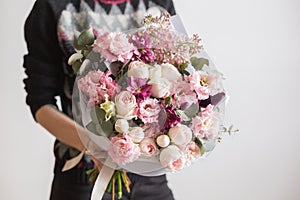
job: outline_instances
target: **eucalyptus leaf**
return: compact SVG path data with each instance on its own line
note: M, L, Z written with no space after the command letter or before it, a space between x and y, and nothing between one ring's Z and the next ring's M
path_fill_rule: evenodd
M202 156L205 152L205 149L203 145L200 147L200 152Z
M184 121L190 121L191 119L183 112L185 111L180 110L176 110L176 114Z
M101 135L104 136L109 137L113 132L113 125L111 121L103 121L101 125L102 130Z
M191 65L197 70L202 70L203 66L205 65L209 66L209 60L204 58L191 57L190 62L191 60Z
M78 61L76 62L72 65L73 72L74 71L76 74L78 72L80 68L82 63Z
M85 55L87 56L85 57L93 62L96 62L100 60L100 54L96 52L92 51L90 51L89 54Z
M68 64L72 65L76 63L78 61L83 58L83 55L80 53L73 53L75 54L71 55L68 61Z
M97 106L96 106L92 108L90 114L92 121L97 124L102 123L103 120L104 122L105 118L105 111L99 107Z
M78 38L77 43L79 46L83 46L83 47L87 45L92 45L94 42L95 37L93 32L93 28L90 28L86 30L81 33Z
M86 125L86 128L91 132L97 135L99 135L98 131L97 133L96 125L92 120L90 123Z
M199 104L192 104L190 107L185 110L184 111L185 115L189 117L190 118L192 118L196 116L199 111Z

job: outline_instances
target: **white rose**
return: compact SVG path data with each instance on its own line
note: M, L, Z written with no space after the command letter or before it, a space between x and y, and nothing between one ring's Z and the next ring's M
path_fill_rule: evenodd
M186 146L190 141L191 143L192 137L192 132L190 128L184 125L176 125L169 130L168 134L171 140L174 144L182 146Z
M165 63L161 65L161 77L166 79L170 81L177 81L180 77L181 79L181 75L176 67L171 64L167 63Z
M171 145L161 151L160 156L160 161L163 167L164 167L173 171L182 169L185 165L186 162L182 152L178 147L174 145Z
M170 140L169 136L165 135L161 135L157 137L156 140L157 145L164 148L165 147L166 147L170 144Z
M129 134L128 134L130 138L131 138L134 143L138 143L142 141L143 140L145 135L143 129L140 127L133 127L129 132Z
M160 98L165 97L169 95L170 95L172 84L171 82L166 79L161 78L161 79L150 80L148 83L148 84L152 85L150 92L151 92L153 97Z
M141 78L147 78L148 80L149 76L149 72L147 64L143 63L145 62L138 61L134 61L130 63L128 69L128 77Z
M127 91L123 91L116 95L115 100L116 107L117 113L117 117L122 118L129 120L135 117L136 117L136 112L137 104L136 99L134 95Z
M140 143L139 145L141 153L147 156L151 156L155 154L157 151L157 147L155 143L154 139L150 138L144 138Z
M128 121L124 119L118 119L115 124L115 130L120 133L126 133L128 131L129 127Z

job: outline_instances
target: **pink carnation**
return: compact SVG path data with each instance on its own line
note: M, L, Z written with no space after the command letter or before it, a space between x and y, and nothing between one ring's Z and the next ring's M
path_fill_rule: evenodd
M191 89L195 90L198 96L199 101L200 100L204 100L209 98L209 95L211 95L213 87L214 87L214 77L211 75L206 74L205 72L199 71L195 71L193 74L185 78L188 80L190 84Z
M145 123L150 123L157 122L157 120L160 110L161 110L160 107L158 100L150 98L144 100L139 103L139 108L138 117Z
M133 53L136 49L133 44L129 43L127 36L123 33L116 33L112 32L114 33L106 33L102 35L98 36L95 42L93 50L96 52L100 53L102 57L106 59L106 61L111 62L119 61L124 63L126 61L131 59L133 55Z
M218 114L215 112L213 112L213 107L212 105L208 105L204 110L199 113L199 116L197 116L192 119L191 128L195 136L199 138L209 138L211 139L216 137L219 129L219 123Z
M186 146L185 151L185 155L187 163L187 165L192 164L190 163L196 160L200 157L201 153L200 155L200 149L198 145L193 141L192 141Z
M185 81L180 81L177 86L176 89L176 94L177 100L179 105L178 106L183 110L188 108L193 104L199 103L195 92L191 89L189 84Z
M88 106L92 106L97 105L104 102L106 93L109 97L111 100L118 91L118 87L116 82L110 77L110 73L109 71L105 73L99 70L96 71L92 71L82 78L78 80L78 86L79 90L88 95L89 99L88 102Z
M134 160L137 160L140 155L140 151L138 147L138 146L135 145L131 139L127 134L122 134L124 135L119 135L112 138L111 139L110 149L109 149L108 153L109 155L115 163L122 165L126 165L124 164L129 163L136 161Z

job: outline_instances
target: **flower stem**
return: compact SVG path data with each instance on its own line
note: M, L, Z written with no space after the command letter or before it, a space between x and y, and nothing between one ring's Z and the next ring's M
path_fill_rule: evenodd
M118 185L118 199L121 199L122 197L122 186L121 173L123 172L120 171L115 172L117 173Z

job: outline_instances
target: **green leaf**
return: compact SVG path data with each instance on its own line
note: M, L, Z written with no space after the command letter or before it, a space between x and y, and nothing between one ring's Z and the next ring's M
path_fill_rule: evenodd
M79 53L73 53L75 54L71 55L68 61L68 64L71 65L75 64L76 62L83 58L83 55L82 54L78 52Z
M79 47L84 47L88 45L92 45L94 43L95 37L93 32L93 28L90 28L82 32L79 36L77 41L76 42Z
M75 62L72 66L73 71L76 73L78 72L80 68L82 63L77 61L78 62Z
M113 125L111 121L110 120L108 121L103 121L101 125L102 131L103 129L103 134L101 135L108 137L113 133Z
M231 133L233 129L233 125L231 125L230 127L229 125L228 132Z
M90 51L86 56L86 58L92 61L92 62L96 62L101 61L102 63L100 56L100 54L96 52L92 51Z
M190 62L191 60L191 65L197 70L201 70L205 64L206 65L209 66L209 60L204 58L191 57Z
M190 107L185 110L184 111L185 115L189 117L190 118L192 118L196 116L199 111L199 105L197 104L192 104Z
M87 129L93 133L97 135L99 135L99 133L97 131L96 125L93 121L91 122L87 125L86 126Z
M171 101L171 97L169 96L165 98L164 103L165 106L169 104Z
M202 156L205 152L205 149L203 145L200 147L200 152Z
M99 107L97 106L96 106L92 108L91 109L90 115L93 122L97 124L98 123L103 123L101 122L105 120L105 111Z
M191 75L190 74L188 71L184 70L183 69L183 74L187 76Z
M185 111L180 110L176 110L176 114L184 121L190 121L191 119L183 112Z
M113 133L113 125L110 121L104 122L106 121L102 122L101 124L96 124L95 126L97 133L97 135L108 137Z

